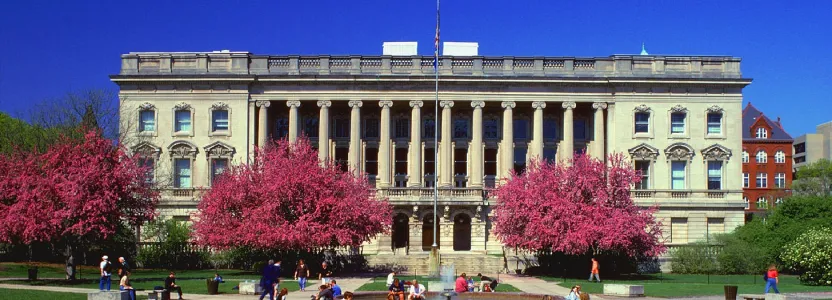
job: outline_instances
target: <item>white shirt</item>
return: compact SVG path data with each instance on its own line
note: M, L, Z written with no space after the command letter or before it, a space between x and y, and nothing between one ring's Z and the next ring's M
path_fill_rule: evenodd
M393 284L394 279L394 275L393 273L389 273L386 282L388 287Z
M411 285L409 293L410 295L414 295L421 294L423 293L425 289L424 285L420 284L417 285L419 286L413 285Z
M104 276L110 276L111 274L105 271L104 270L107 264L107 261L102 261L100 264L100 269Z

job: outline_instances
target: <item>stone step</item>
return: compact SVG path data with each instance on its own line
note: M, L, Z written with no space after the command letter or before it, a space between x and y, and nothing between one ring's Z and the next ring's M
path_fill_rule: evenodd
M423 254L397 255L388 254L366 255L368 264L371 268L382 270L396 270L402 274L413 275L424 275L429 273L429 254ZM440 264L445 265L449 265L453 264L457 273L465 272L471 275L476 275L477 273L494 274L504 271L504 266L503 257L483 254L440 254ZM513 265L513 261L509 258L509 266Z

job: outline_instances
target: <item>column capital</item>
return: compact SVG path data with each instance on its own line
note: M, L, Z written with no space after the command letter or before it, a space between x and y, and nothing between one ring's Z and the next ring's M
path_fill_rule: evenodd
M595 109L598 110L602 110L607 109L607 103L603 102L594 102L592 106L594 110Z
M354 108L360 108L363 106L363 102L360 100L352 100L348 102L349 107Z
M387 100L383 100L378 102L379 107L386 108L388 108L392 107L393 103L393 101Z
M454 102L453 101L449 101L445 100L446 101L440 101L440 107L445 108L452 108L454 106Z
M255 104L258 107L269 107L270 105L270 101L256 101Z
M286 105L291 108L293 108L291 107L297 108L301 106L301 102L297 100L289 100L291 101L287 101Z
M327 100L320 100L322 101L317 101L317 106L320 107L331 107L332 103L331 101Z
M470 105L474 108L484 108L485 104L485 102L483 101L472 101Z
M546 102L542 101L534 101L536 102L532 102L532 107L536 109L544 109L546 106Z
M562 108L569 110L576 108L576 103L572 101L562 102Z
M424 103L423 101L419 100L414 100L409 102L410 107L423 107Z
M504 101L500 103L503 108L510 108L512 109L516 107L516 102L512 101Z

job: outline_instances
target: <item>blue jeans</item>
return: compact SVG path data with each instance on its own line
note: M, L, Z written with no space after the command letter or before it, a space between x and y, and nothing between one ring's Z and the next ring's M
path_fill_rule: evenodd
M110 291L111 287L111 276L101 276L99 285L99 289L102 291L105 290L105 280L106 282L106 290L109 291Z
M777 287L777 279L775 278L768 278L766 281L765 293L769 293L769 291L772 287L774 291L774 292L778 294L779 294L779 291Z
M127 289L129 297L130 300L136 300L135 290L133 289ZM126 291L125 290L123 286L120 286L120 290L122 291Z
M599 274L595 273L591 273L589 277L589 281L591 282L593 278L594 276L595 278L598 282L602 282L600 280Z
M306 285L307 281L307 278L305 277L299 277L298 279L298 283L300 287L301 290L305 290Z

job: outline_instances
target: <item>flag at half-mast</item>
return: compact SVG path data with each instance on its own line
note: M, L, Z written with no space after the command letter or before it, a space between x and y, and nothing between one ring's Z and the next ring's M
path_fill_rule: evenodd
M440 45L440 16L439 5L439 1L437 0L437 18L436 29L435 40L434 47L435 45L434 62L434 70L437 71L438 69L439 43Z

